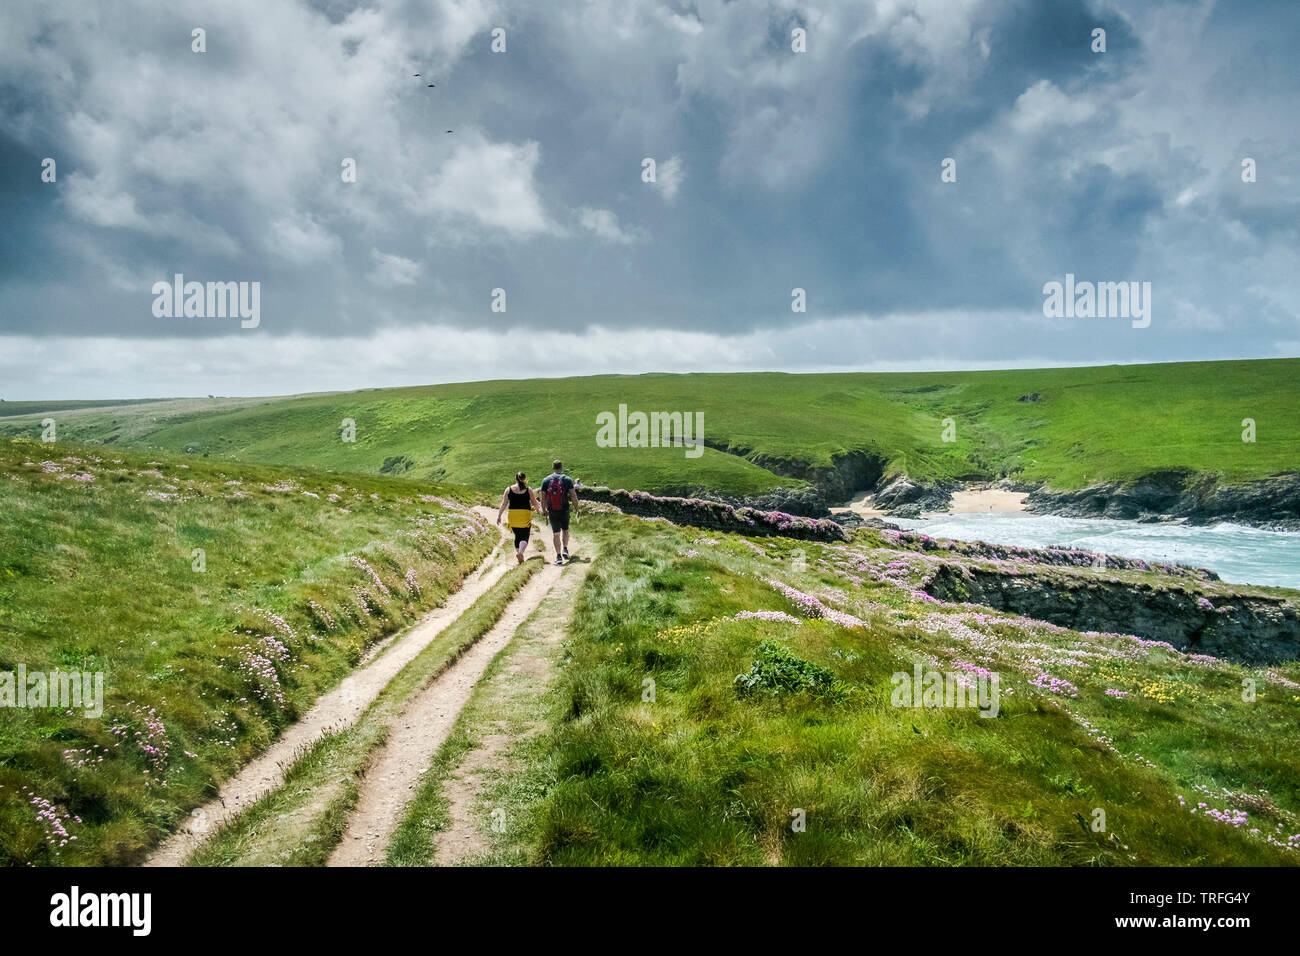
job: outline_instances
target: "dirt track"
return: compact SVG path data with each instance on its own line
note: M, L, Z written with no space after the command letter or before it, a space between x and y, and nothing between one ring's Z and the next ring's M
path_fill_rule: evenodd
M533 612L559 580L564 568L548 563L516 595L495 625L448 669L414 697L390 725L388 739L367 770L358 803L349 820L341 842L329 859L328 866L368 866L382 862L390 839L434 754L448 737L458 717L493 658L510 642L516 630Z
M289 765L327 732L349 727L396 674L410 662L514 565L513 555L498 545L441 608L435 609L408 630L398 635L330 692L321 696L307 715L287 729L279 739L222 786L217 797L192 813L190 821L154 850L144 862L144 866L178 866L217 828L279 786ZM495 511L479 508L484 517L495 518Z

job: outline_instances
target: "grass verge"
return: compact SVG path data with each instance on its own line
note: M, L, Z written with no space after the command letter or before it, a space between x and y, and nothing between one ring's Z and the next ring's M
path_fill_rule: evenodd
M350 812L355 806L368 760L385 741L389 725L413 696L444 671L493 626L518 591L544 564L535 558L513 568L430 643L412 662L397 674L351 727L322 738L291 766L281 786L218 831L191 855L188 866L322 866L341 838Z
M103 695L96 707L54 707L27 694L29 706L0 706L0 863L8 865L110 865L130 862L162 837L353 668L369 647L439 604L492 548L499 535L458 500L464 492L387 478L239 465L110 449L0 441L0 698L13 705L18 674L102 674Z

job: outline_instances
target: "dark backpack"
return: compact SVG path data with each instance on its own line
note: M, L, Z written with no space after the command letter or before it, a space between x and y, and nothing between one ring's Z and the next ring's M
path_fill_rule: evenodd
M555 475L550 478L546 484L546 490L548 510L555 511L562 511L568 507L567 497L563 475Z

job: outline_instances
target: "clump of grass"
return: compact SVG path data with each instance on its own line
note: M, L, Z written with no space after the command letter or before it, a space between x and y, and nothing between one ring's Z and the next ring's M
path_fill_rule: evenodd
M774 641L766 640L760 643L757 656L748 672L737 675L734 682L740 696L766 695L775 696L805 692L833 700L842 700L847 694L847 686L828 669L800 658L785 645Z

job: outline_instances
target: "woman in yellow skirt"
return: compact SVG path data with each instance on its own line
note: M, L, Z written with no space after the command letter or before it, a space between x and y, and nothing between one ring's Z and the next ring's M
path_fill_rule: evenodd
M540 510L538 502L532 489L528 487L525 473L519 472L516 476L516 484L508 487L504 491L496 523L501 524L503 514L507 516L507 523L514 533L515 546L518 563L523 564L531 530L533 512Z

